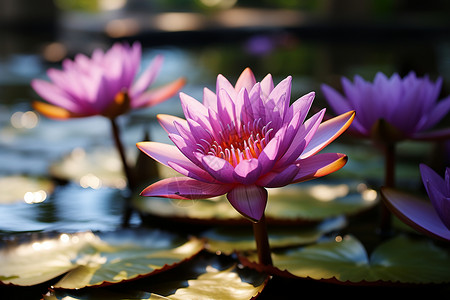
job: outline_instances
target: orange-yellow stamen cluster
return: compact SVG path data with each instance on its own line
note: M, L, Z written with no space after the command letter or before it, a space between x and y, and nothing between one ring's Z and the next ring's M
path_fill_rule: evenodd
M261 125L261 119L258 119L253 122L249 122L238 129L234 124L227 124L226 126L222 126L222 130L215 136L218 138L213 138L209 141L203 139L201 144L196 144L199 146L198 151L206 155L213 155L226 160L235 167L242 160L254 158L258 158L270 139L270 135L273 130L271 127L271 122L268 122L265 126Z

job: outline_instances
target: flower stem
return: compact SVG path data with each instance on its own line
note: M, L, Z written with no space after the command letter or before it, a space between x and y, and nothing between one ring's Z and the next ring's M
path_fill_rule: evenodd
M395 149L396 143L389 143L385 145L385 180L384 185L385 187L394 188L395 186ZM387 207L383 202L381 208L381 223L380 228L382 234L388 234L391 230L391 213Z
M122 162L123 168L127 181L127 185L128 189L132 191L134 188L134 183L130 167L128 165L124 148L122 142L120 138L120 131L114 118L110 118L111 122L112 131L116 147L119 153ZM123 219L123 226L128 226L132 211L132 208L130 202L131 197L128 194L126 198Z
M262 217L259 222L253 223L253 228L258 254L259 263L266 265L273 265L272 261L270 248L269 243L266 223L264 213Z

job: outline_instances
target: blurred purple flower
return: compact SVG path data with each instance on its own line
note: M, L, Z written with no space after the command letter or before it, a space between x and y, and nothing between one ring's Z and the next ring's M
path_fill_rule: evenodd
M251 70L248 68L243 71L234 88L222 74L217 77L216 93L204 88L203 104L184 93L180 93L181 104L187 120L168 115L158 115L160 123L176 146L154 142L142 142L137 144L138 148L154 159L186 176L164 179L149 186L141 194L145 196L156 196L180 199L195 199L208 198L225 194L233 207L244 216L253 221L259 221L264 214L267 200L267 192L265 188L286 186L291 183L301 182L326 175L343 167L347 160L347 155L336 153L316 154L346 130L354 118L354 112L350 111L321 124L325 108L304 122L314 98L314 93L310 93L300 98L290 106L291 82L290 75L274 87L271 75L267 75L261 82L257 82Z
M382 188L383 197L389 208L404 222L417 230L429 235L450 241L450 168L446 168L445 174L444 178L440 177L436 172L426 165L421 164L420 169L422 180L431 202L426 202L390 188Z
M163 57L158 55L136 81L134 80L139 70L141 62L141 44L136 42L132 45L116 43L106 53L99 49L95 50L90 58L82 54L77 54L74 60L67 59L62 62L62 70L50 69L46 72L51 82L35 79L31 83L33 89L44 99L49 103L35 101L33 104L36 110L49 118L62 119L100 115L112 118L127 112L128 110L155 105L175 95L184 84L185 80L181 78L156 89L145 91L153 83L162 65Z
M357 116L348 131L362 136L379 138L394 142L403 139L433 139L450 137L450 129L427 132L447 115L450 109L450 96L437 102L441 89L442 79L438 78L436 82L432 82L427 76L421 78L411 71L406 77L402 78L397 74L393 74L390 78L379 72L372 83L365 80L359 76L354 76L354 83L345 77L341 79L344 95L342 95L334 89L323 83L322 90L329 104L337 114L350 110L355 110Z

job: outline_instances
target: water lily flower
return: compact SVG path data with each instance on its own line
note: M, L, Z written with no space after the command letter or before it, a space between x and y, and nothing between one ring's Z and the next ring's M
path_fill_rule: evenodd
M398 191L390 188L382 188L382 192L384 196L384 200L392 211L404 222L417 230L433 237L450 241L450 168L447 166L444 178L440 177L433 169L424 164L420 164L420 169L422 180L430 200L430 203L423 200Z
M403 78L396 73L389 77L378 71L373 82L369 82L357 75L352 82L344 76L341 80L344 95L324 83L321 87L324 95L329 104L338 115L349 110L356 110L356 117L348 131L360 136L385 139L393 142L405 139L430 139L445 138L450 136L450 129L428 131L447 115L450 110L450 95L441 101L437 101L441 90L442 78L438 78L435 82L431 81L428 76L418 77L413 71Z
M110 118L114 118L131 110L155 105L175 95L186 82L182 78L157 88L147 91L148 87L154 82L162 66L163 56L157 56L135 81L141 62L141 44L136 42L131 45L123 43L115 43L106 53L99 49L94 50L91 58L83 54L77 54L73 60L65 59L62 64L62 70L52 68L47 71L50 82L40 79L32 80L31 85L38 95L45 99L48 103L36 101L33 104L35 109L49 118L62 119L100 115Z
M347 161L347 155L338 153L318 153L347 129L354 117L354 112L350 111L322 123L325 108L305 121L315 95L313 92L306 94L290 105L291 87L291 76L288 77L275 86L270 73L261 82L257 82L251 70L247 68L242 72L234 87L223 75L217 75L216 92L204 88L203 103L186 94L180 93L181 104L186 119L168 115L158 115L159 121L175 145L155 142L141 142L136 145L139 149L157 161L179 172L185 176L163 179L147 187L141 194L145 196L155 196L179 199L203 199L227 194L227 199L240 214L257 223L263 217L268 195L266 188L279 187L312 179L326 175L343 167Z
M124 43L115 43L110 49L105 52L99 49L95 49L91 57L78 53L73 60L65 59L62 64L62 70L51 68L46 72L51 82L40 79L32 80L31 85L37 94L48 102L34 101L33 106L39 112L49 118L62 120L100 115L110 120L115 144L120 156L129 188L134 189L135 185L131 169L128 165L124 148L121 141L119 128L116 123L116 118L132 109L154 106L168 99L177 93L185 85L185 79L181 78L157 88L151 90L147 90L155 80L162 66L163 56L157 56L135 81L141 64L141 45L138 41L131 45ZM128 205L124 224L128 222L132 206Z

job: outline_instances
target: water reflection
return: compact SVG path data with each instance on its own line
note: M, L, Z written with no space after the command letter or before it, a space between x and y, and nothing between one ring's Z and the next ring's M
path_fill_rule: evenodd
M102 187L98 189L84 188L74 183L61 187L57 188L51 196L46 195L41 191L27 193L25 197L25 201L2 205L0 211L0 233L3 231L14 231L19 232L24 231L55 230L59 231L110 230L120 226L122 219L122 211L124 203L124 199L120 191L116 189ZM138 216L133 216L131 220L131 225L136 225L140 223ZM26 204L29 200L33 205Z
M45 191L41 190L40 190L36 192L26 192L24 196L24 201L29 204L33 204L40 203L46 200L47 198L47 194Z
M29 111L23 112L20 111L13 113L11 117L11 125L15 128L20 129L22 128L31 129L37 126L39 119L37 114L33 111Z

